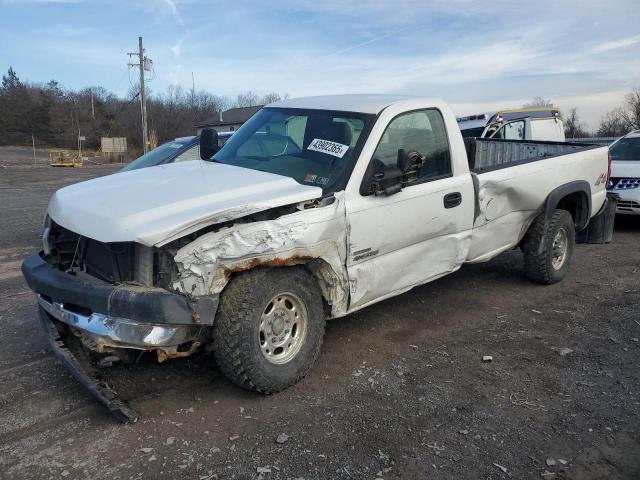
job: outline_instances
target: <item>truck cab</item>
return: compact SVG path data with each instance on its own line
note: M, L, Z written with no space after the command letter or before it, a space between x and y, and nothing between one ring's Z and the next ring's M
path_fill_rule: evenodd
M559 110L555 108L532 108L528 109L506 110L486 113L463 117L457 119L463 138L475 137L480 138L496 138L514 140L552 141L565 141L564 125L561 119Z

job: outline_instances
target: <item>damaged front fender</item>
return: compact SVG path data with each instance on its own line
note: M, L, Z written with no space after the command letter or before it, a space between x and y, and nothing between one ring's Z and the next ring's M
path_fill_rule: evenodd
M174 259L180 274L172 286L177 290L192 296L215 295L222 291L234 273L248 270L258 267L277 267L304 264L316 277L325 299L330 306L332 317L344 315L348 307L348 279L345 266L346 252L346 225L343 193L339 193L312 208L301 206L299 211L270 220L236 224L218 231L207 233L179 249Z

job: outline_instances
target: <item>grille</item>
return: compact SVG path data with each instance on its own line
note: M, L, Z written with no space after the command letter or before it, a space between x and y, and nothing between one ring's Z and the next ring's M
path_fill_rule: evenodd
M135 244L132 242L121 242L103 243L84 237L53 223L51 229L50 237L54 247L53 256L55 265L61 270L78 269L102 280L112 283L134 280Z
M611 185L610 189L622 190L640 188L640 178L611 178Z
M640 210L640 203L633 201L631 201L619 200L617 206L617 210L622 211L633 212L635 209Z

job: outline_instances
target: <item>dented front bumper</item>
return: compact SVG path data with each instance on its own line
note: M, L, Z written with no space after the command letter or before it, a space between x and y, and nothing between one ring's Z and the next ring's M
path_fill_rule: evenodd
M46 333L49 344L53 352L62 362L74 378L84 386L90 392L92 396L106 407L114 417L123 423L136 422L139 416L137 412L121 399L113 388L93 366L88 356L76 338L68 335L64 335L64 329L60 329L52 320L42 308L39 308L39 317Z
M218 304L218 297L214 295L192 298L183 294L171 292L161 288L147 287L131 284L112 284L82 273L72 274L57 269L48 264L39 254L32 254L25 259L22 265L22 272L30 288L49 302L63 304L85 316L97 313L111 317L127 319L133 322L162 325L209 326L213 323Z
M26 258L22 266L23 274L29 286L36 294L39 307L39 316L53 350L77 380L82 384L122 422L135 421L138 415L122 401L95 368L86 348L99 353L110 353L117 349L131 349L155 351L160 362L167 358L186 356L195 351L206 336L215 316L218 304L218 296L194 298L158 288L148 288L135 285L114 285L83 274L74 275L54 268L37 253Z
M39 294L37 300L40 307L56 320L64 323L73 328L78 330L91 341L97 351L101 351L104 347L129 348L145 350L175 347L199 339L201 327L181 325L159 325L137 322L125 318L115 317L98 313L92 313L87 316L66 308L64 304L47 300Z

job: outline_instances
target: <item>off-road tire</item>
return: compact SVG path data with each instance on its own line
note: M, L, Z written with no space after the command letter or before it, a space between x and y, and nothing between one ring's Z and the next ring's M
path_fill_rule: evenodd
M523 246L525 275L532 281L543 284L552 284L561 281L568 271L575 246L575 228L573 219L570 213L565 210L555 209L547 220L543 213L536 218L525 235ZM567 247L564 261L558 269L553 266L553 246L554 240L562 228L567 234Z
M286 267L282 268L257 269L238 274L233 277L222 293L212 332L215 359L223 374L234 383L242 388L267 394L279 392L296 383L308 373L313 366L319 354L325 329L325 318L323 304L318 285L312 275L301 267ZM306 335L298 353L286 363L277 365L269 362L264 356L261 350L258 332L261 316L265 307L273 297L285 292L291 292L301 299L308 314Z

